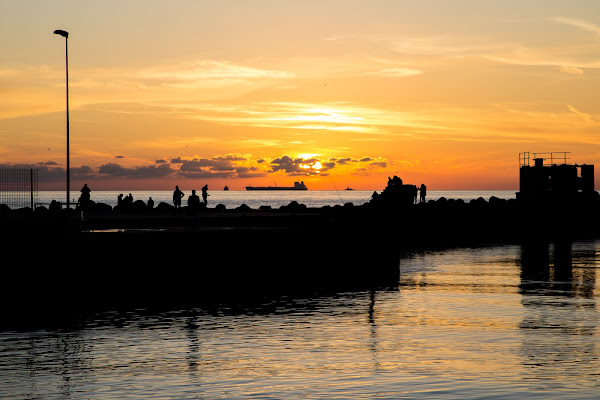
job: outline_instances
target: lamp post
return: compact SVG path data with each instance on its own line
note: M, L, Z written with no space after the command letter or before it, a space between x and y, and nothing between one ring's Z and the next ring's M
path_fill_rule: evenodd
M66 113L67 117L66 132L66 143L67 141L66 150L66 175L67 173L66 182L66 193L67 209L71 208L70 207L70 166L69 143L69 90L68 67L68 37L69 33L63 30L55 30L54 33L61 36L65 38L65 46L66 68Z

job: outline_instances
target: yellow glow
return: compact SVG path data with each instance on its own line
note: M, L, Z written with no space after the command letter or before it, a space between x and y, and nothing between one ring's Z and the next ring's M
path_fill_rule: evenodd
M37 13L66 24L50 28L31 16L31 2L9 2L2 8L5 32L21 32L6 42L0 57L0 165L46 165L51 170L65 167L65 42L51 32L58 27L69 31L71 168L88 167L97 174L102 165L117 164L125 169L115 176L95 175L98 183L110 188L112 179L143 186L168 187L182 175L160 174L168 164L173 171L190 171L186 179L208 180L216 186L242 187L251 178L269 185L273 173L293 179L294 174L306 171L308 187L330 189L331 177L358 190L380 189L393 174L412 184L426 183L431 189L515 189L518 185L518 152L570 151L575 163L600 164L600 106L592 89L600 78L600 61L597 57L600 3L576 0L577 5L557 2L549 10L545 0L510 3L472 2L458 4L442 0L407 7L401 2L386 2L374 7L367 2L344 3L306 1L300 8L287 1L249 4L241 0L210 3L187 0L178 1L177 18L164 18L174 13L172 5L156 0L146 0L142 16L135 3L119 3L119 13L105 3L59 4L33 0ZM48 182L59 190L64 182L58 179Z
M298 158L305 159L309 159L320 156L316 153L301 153L297 155Z

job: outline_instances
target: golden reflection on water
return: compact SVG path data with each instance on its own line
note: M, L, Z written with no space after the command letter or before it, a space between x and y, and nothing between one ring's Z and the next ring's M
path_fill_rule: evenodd
M61 332L0 332L0 386L15 398L225 398L449 398L564 398L597 398L600 369L596 273L599 264L600 244L593 241L572 244L546 245L528 247L504 246L406 254L401 258L399 286L304 298L276 299L262 305L237 309L224 307L156 312L140 310L123 313L103 313L87 320L80 330Z
M582 377L599 374L597 333L599 316L596 306L596 271L599 265L598 248L597 244L588 245L565 243L560 243L549 249L545 247L524 247L520 256L521 277L520 294L525 313L520 325L522 336L522 352L525 378L546 382L551 387L555 387L557 383L567 381L574 385L587 383Z
M502 370L502 365L512 368L511 373L524 380L539 382L534 386L539 390L569 387L575 388L598 387L590 378L600 373L597 332L598 328L596 270L599 265L597 243L559 243L554 245L541 244L521 247L508 246L485 250L475 249L411 255L401 278L403 307L415 310L396 319L396 323L441 328L447 336L445 349L440 342L432 347L443 350L437 353L452 368L470 373L474 370L492 372ZM471 346L476 344L482 348L475 352ZM427 296L412 295L426 291ZM426 271L413 274L411 269ZM413 301L406 297L413 297L416 304L411 307ZM431 334L427 340L431 345Z

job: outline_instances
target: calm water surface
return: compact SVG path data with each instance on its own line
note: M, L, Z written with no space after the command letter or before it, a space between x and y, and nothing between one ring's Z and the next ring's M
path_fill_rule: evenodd
M220 307L192 310L109 312L87 317L77 329L26 332L0 331L0 398L21 399L221 399L343 399L370 398L403 399L508 398L597 399L600 392L600 353L597 272L600 261L600 242L579 242L569 246L533 247L505 246L412 253L401 257L399 286L308 298L281 298L250 307Z

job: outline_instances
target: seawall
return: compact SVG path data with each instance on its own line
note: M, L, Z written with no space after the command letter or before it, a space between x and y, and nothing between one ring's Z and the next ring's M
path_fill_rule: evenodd
M190 306L214 302L244 300L271 295L306 295L327 291L365 289L395 286L398 281L400 254L405 251L453 246L473 246L541 241L591 239L599 237L600 208L595 200L584 204L557 207L553 204L535 205L500 200L467 202L445 200L411 205L385 204L310 209L297 205L279 210L221 209L204 209L192 215L187 209L149 212L126 213L103 209L91 209L81 213L28 212L23 210L1 214L0 224L6 259L15 256L18 261L3 268L6 285L1 298L3 311L9 321L56 319L98 309L126 307Z

